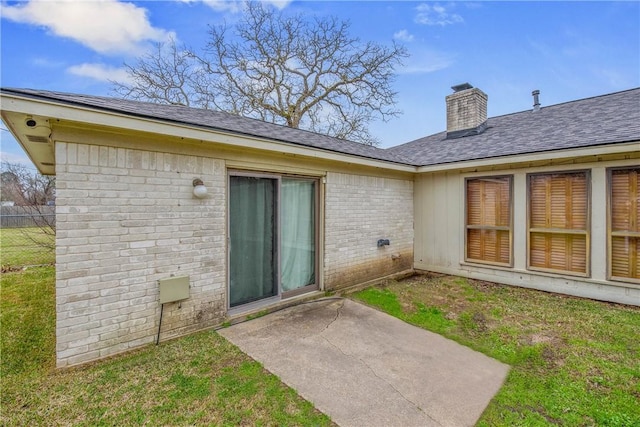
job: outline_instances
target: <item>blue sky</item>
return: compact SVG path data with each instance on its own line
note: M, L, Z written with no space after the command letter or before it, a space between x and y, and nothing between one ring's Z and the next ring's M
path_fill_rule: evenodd
M382 141L381 147L388 147L444 130L446 125L444 99L454 85L467 82L489 94L488 113L493 116L526 110L532 107L531 91L539 88L542 106L618 91L640 86L640 1L610 2L439 1L265 1L287 13L333 15L351 22L351 33L365 41L388 43L395 39L407 47L411 56L399 70L394 86L403 115L386 123L372 123L372 133ZM235 21L241 12L238 2L188 0L142 1L1 1L1 67L0 84L4 87L32 88L98 95L111 95L109 80L123 77L122 64L131 63L154 43L172 37L198 50L206 43L208 25ZM2 130L2 160L28 162L26 156L8 132Z

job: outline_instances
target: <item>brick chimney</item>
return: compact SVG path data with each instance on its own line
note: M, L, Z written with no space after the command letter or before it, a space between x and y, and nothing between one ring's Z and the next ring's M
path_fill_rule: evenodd
M472 86L468 83L453 86L454 93L446 97L447 117L447 139L453 139L482 133L486 129L487 113L487 104L488 96L480 90Z

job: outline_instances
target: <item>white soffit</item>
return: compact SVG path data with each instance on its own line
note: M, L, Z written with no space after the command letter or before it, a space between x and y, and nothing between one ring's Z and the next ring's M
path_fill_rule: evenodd
M50 122L48 118L44 116L29 114L10 112L4 109L5 105L3 104L2 118L25 151L30 159L40 172L45 175L51 175L55 174L55 163L54 144L51 138L52 131Z

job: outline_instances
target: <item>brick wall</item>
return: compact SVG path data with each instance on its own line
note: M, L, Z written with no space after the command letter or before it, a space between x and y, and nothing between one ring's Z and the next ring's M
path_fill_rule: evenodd
M57 203L57 250L56 304L57 362L59 368L113 355L155 341L160 314L158 280L175 276L190 276L190 298L182 302L165 304L161 337L165 339L215 325L223 321L226 314L226 173L224 160L194 156L152 152L130 149L56 142ZM325 191L325 289L334 289L360 283L412 268L413 262L413 181L328 172ZM209 191L209 196L202 200L192 197L192 180L197 177L203 180ZM376 242L382 238L390 240L391 245L378 248Z
M218 323L225 314L225 267L226 173L223 161L209 158L57 142L56 147L57 203L56 295L57 315L56 326L58 367L66 366L111 355L154 341L157 331L160 312L158 279L186 275L190 276L191 298L181 304L171 303L165 305L161 337L175 336ZM209 191L209 196L202 200L192 197L192 179L201 177Z
M454 93L446 97L447 121L447 132L453 132L462 130L473 129L483 124L487 119L487 102L488 98L486 94L477 88L473 88Z
M325 289L334 289L360 283L397 272L412 268L413 262L413 181L335 173L328 173L326 181L325 222ZM377 239L390 239L390 246L377 247Z

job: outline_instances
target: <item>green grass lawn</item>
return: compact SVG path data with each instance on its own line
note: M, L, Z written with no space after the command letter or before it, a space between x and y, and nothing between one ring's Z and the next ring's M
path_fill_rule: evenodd
M30 228L4 228L0 229L0 263L4 268L29 265L34 265L55 264L55 251L53 247L55 235L46 233L41 229L37 227Z
M0 425L330 425L331 421L255 362L213 331L202 332L82 367L59 371L54 370L54 273L54 267L40 267L0 275ZM354 297L417 326L434 331L511 365L512 369L503 387L490 404L477 425L484 426L640 426L640 308L593 301L447 276L418 276L399 282L393 281L356 293Z
M59 371L54 371L55 314L54 285L55 269L51 267L40 267L1 275L0 300L0 376L1 380L0 425L79 425L83 426L172 425L332 425L330 420L254 361L213 331L206 331L83 367Z
M576 298L448 276L418 276L402 281L390 281L381 286L370 288L354 294L355 298L415 325L438 333L506 363L512 367L508 378L479 421L478 426L640 426L640 308Z

